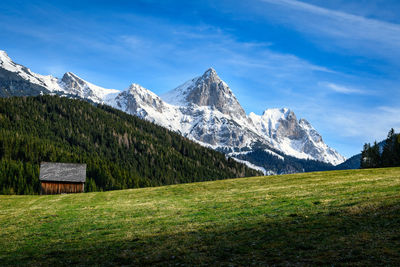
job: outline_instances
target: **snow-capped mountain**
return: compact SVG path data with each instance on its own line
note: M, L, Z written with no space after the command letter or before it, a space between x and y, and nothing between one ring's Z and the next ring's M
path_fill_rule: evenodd
M76 75L70 72L66 72L63 76L59 82L60 86L65 93L77 96L84 99L88 99L96 103L107 103L113 100L121 91L114 89L106 89L93 84L86 81L82 79Z
M227 84L219 78L216 72L213 68L210 68L201 76L188 81L175 89L161 96L164 101L173 105L180 106L191 106L189 105L204 106L214 108L222 113L233 117L240 118L246 117L245 112L232 92Z
M19 64L14 63L9 57L6 52L0 50L0 96L9 96L36 95L41 92L45 93L49 93L63 90L60 85L58 79L50 75L46 76L34 73L29 69Z
M184 118L183 124L186 124L184 128L179 130L187 137L224 152L230 152L251 147L256 140L261 138L255 133L248 128L250 122L239 102L227 84L219 78L215 70L210 67L203 75L190 80L161 96L165 102L178 107Z
M108 104L127 113L132 114L153 122L170 129L175 129L180 120L180 115L179 108L166 103L157 95L145 88L137 84L131 84L130 87L118 94L113 101L108 102Z
M103 88L90 83L69 72L65 73L62 79L36 74L25 67L13 62L4 51L0 51L0 96L22 95L55 94L78 97L97 103L103 103L163 126L199 143L224 152L233 157L259 149L280 160L284 160L286 155L301 159L315 160L336 165L341 163L346 159L324 143L322 138L306 119L297 120L295 113L288 108L278 109L266 109L262 115L251 113L247 116L239 102L227 84L221 80L214 69L210 68L202 75L188 81L160 97L149 90L137 84L133 84L123 91Z
M46 76L34 73L29 69L12 61L5 51L0 51L0 96L26 96L51 93L54 94L74 96L89 100L96 103L103 103L112 101L120 91L113 89L106 89L90 83L80 78L76 75L70 72L65 73L61 79L48 75Z
M130 114L134 114L180 133L185 136L202 144L227 153L233 153L241 150L250 152L255 146L269 148L280 151L284 154L303 159L312 159L337 165L346 160L339 153L325 144L319 134L305 119L297 120L295 113L287 108L281 109L267 109L261 116L251 113L247 116L237 99L227 84L219 78L214 69L208 69L203 75L188 81L160 97L139 85L134 84L117 96L114 106ZM276 153L268 149L272 153Z
M333 164L334 166L341 163L346 159L335 150L329 147L323 142L322 138L307 120L303 119L297 120L296 116L293 111L287 108L280 109L268 109L260 116L250 112L249 117L254 126L253 130L271 143L273 148L283 152L284 154L293 156L297 158L306 159L312 159Z

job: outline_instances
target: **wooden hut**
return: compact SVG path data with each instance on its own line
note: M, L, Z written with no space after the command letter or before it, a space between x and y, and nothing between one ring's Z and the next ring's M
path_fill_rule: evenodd
M84 192L84 184L86 180L86 164L60 163L56 163L42 162L40 168L40 175L39 179L41 183L41 194L51 194L74 193L79 193Z

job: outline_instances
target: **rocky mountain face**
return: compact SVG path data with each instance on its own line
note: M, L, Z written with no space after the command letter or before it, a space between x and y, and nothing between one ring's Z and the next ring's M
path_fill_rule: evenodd
M51 76L45 76L34 73L29 69L19 64L13 62L8 56L5 51L0 51L0 97L15 96L32 96L37 95L41 93L52 93L50 92L61 90L58 84L58 80Z
M221 80L213 69L209 69L201 76L193 79L160 97L171 105L184 107L180 109L183 114L192 118L197 118L188 130L183 131L184 135L195 140L200 141L231 155L241 151L250 151L257 147L276 150L284 154L303 159L317 160L335 165L339 164L345 160L339 153L325 144L318 133L307 120L303 119L298 120L294 112L287 108L279 109L267 109L261 116L251 113L247 117L239 102L226 83ZM195 116L198 111L202 111L200 117Z
M257 132L272 144L272 147L282 152L287 155L302 159L312 159L328 163L335 165L339 164L346 159L337 152L337 151L329 147L323 142L322 138L307 120L303 119L298 120L294 112L286 108L281 109L268 109L264 111L263 115L259 116L251 112L249 116Z
M219 78L216 72L213 68L209 68L202 76L193 79L181 85L170 92L161 96L167 103L179 106L186 106L191 105L211 107L217 110L224 114L239 118L246 117L245 112L232 92L227 84Z
M5 51L0 51L0 97L15 96L34 96L40 94L55 94L73 96L89 100L96 103L102 103L115 97L121 91L113 89L106 89L90 83L82 79L70 72L65 73L61 79L48 75L46 76L34 73L29 69L12 61Z
M90 83L69 72L65 73L62 79L36 74L21 65L14 63L3 50L0 54L0 96L51 94L77 97L97 103L107 104L130 114L135 115L180 133L180 134L201 144L223 152L240 161L271 174L283 172L268 169L252 164L254 157L250 157L249 161L243 159L244 155L248 154L254 151L265 153L265 158L273 157L277 160L284 160L288 156L300 159L318 161L334 165L342 163L345 158L324 143L322 138L307 120L303 119L298 120L294 112L287 108L279 109L266 109L262 115L251 113L247 116L239 102L227 84L221 80L214 69L210 68L202 75L188 81L167 93L159 96L137 84L133 84L123 91L103 88ZM303 171L298 168L290 172Z
M111 89L107 89L97 86L86 81L82 79L76 75L70 72L66 72L62 77L61 81L58 81L63 92L71 95L75 95L81 98L90 100L96 103L102 103L110 101L116 97L120 92L119 90Z

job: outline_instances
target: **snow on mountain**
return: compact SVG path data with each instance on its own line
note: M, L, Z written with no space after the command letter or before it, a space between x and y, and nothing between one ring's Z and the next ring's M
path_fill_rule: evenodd
M130 114L133 114L175 131L203 145L216 149L223 149L242 148L250 145L255 136L255 134L239 125L238 121L233 119L229 114L225 114L218 110L216 106L210 106L198 105L195 103L179 106L168 103L150 91L144 88L139 85L133 84L126 90L120 93L115 99L113 106Z
M73 95L98 103L107 103L112 101L120 91L115 89L107 89L97 86L82 79L76 75L70 72L64 74L61 80L50 75L45 76L33 72L29 69L12 61L5 51L0 50L0 70L8 72L7 74L8 82L8 87L28 87L27 90L32 89L25 85L20 86L22 82L37 85L38 87L33 93L35 93L39 90L43 93L54 93L62 95ZM29 95L33 92L24 92Z
M188 81L175 89L161 96L164 101L173 105L184 106L192 105L203 106L214 108L222 113L235 117L246 117L245 112L239 103L237 99L226 83L220 79L216 72L213 68L210 68L201 76Z
M102 88L86 81L71 72L65 73L61 80L51 76L45 76L34 73L24 66L14 63L4 51L0 51L0 96L21 95L36 95L40 93L55 93L68 96L72 95L98 103L104 103L131 114L153 122L176 132L205 146L222 151L233 157L238 153L246 153L260 147L270 154L284 161L283 155L288 155L303 159L312 159L336 165L341 163L346 159L324 143L322 138L306 119L297 120L296 115L289 108L277 109L266 109L262 115L251 113L247 116L237 99L227 84L221 80L214 69L210 68L202 75L188 81L160 97L149 90L137 84L133 84L123 91ZM280 155L273 151L281 152Z
M38 85L46 89L51 92L59 91L63 91L63 89L60 85L58 79L50 75L46 76L34 73L28 68L16 63L11 60L5 51L0 50L0 68L9 72L14 73L20 78L31 83Z
M184 83L173 90L162 95L161 96L162 99L166 102L172 105L181 106L185 106L189 104L189 102L185 99L187 98L191 88L193 88L196 83L201 77L196 77Z
M180 112L179 107L165 103L161 98L149 90L137 84L131 84L129 88L119 93L110 105L114 107L130 114L138 116L172 130L182 133L179 129L185 129L184 124L180 124L185 122L184 115Z
M247 116L227 84L220 79L214 69L209 69L201 76L187 82L162 96L163 100L173 105L184 107L179 110L190 117L198 111L200 106L204 108L200 117L194 125L190 128L190 132L179 129L185 136L207 144L214 148L230 153L239 149L248 149L260 144L273 148L288 155L303 159L318 160L336 165L346 160L339 153L325 144L319 134L305 119L297 120L296 115L289 108L275 109L267 109L261 116L251 113ZM279 159L283 159L281 155L275 154Z
M115 98L121 91L114 89L106 89L93 84L86 81L82 79L76 75L70 72L68 72L63 75L63 77L60 82L59 82L64 92L81 97L81 98L88 99L96 103L106 103L110 101Z
M235 158L234 156L233 158L234 160L240 163L244 164L250 168L260 171L265 175L274 175L277 174L271 171L268 171L264 168L251 163L251 162Z
M265 152L272 155L281 160L284 161L284 157L273 151L269 149L264 149Z
M281 109L268 109L260 116L253 113L249 113L249 117L255 127L252 129L262 136L272 144L272 147L288 155L303 159L310 159L322 161L336 165L341 163L346 159L335 150L329 147L323 142L322 138L309 122L304 119L298 121L294 112L287 108L283 108Z

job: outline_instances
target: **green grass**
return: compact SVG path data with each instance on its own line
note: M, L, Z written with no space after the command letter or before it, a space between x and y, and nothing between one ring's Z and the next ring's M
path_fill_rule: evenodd
M323 172L267 177L246 178L138 189L80 194L44 196L0 196L0 265L33 265L37 266L98 265L110 266L121 265L224 265L228 266L259 265L357 265L361 266L396 265L400 264L400 168L376 169Z

